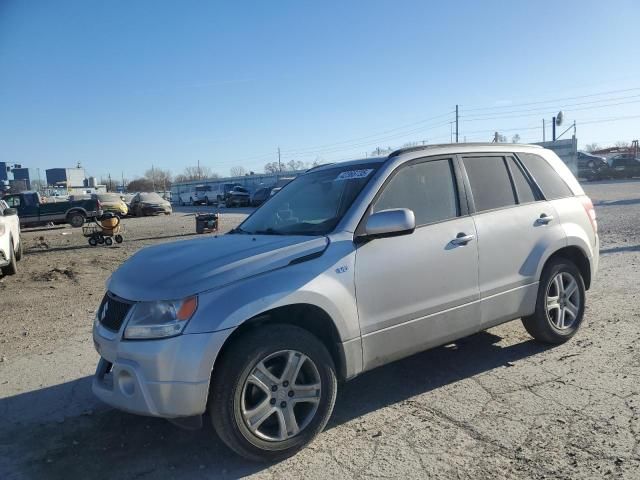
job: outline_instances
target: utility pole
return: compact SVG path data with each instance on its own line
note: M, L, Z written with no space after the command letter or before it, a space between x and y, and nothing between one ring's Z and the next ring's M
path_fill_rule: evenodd
M201 178L201 176L200 163L198 158L197 164L198 176L198 180L202 179Z
M546 131L545 120L543 117L542 121L543 133L543 142L547 141L546 140Z
M456 139L456 143L460 142L459 141L459 105L456 104L455 117L455 123L456 127L455 130L456 136L455 134Z
M278 169L280 173L282 170L281 159L281 155L280 148L279 146L277 150L278 156Z
M556 116L552 117L552 139L555 143L556 140Z
M494 143L498 143L499 139L499 133L496 131L494 134L493 144Z
M109 182L109 191L111 192L113 190L112 187L111 175L109 172L108 176Z
M122 182L122 193L125 193L125 188L124 175L122 170L121 174Z
M155 185L155 178L154 167L152 164L152 188L155 193L156 188ZM199 169L199 166L198 167Z

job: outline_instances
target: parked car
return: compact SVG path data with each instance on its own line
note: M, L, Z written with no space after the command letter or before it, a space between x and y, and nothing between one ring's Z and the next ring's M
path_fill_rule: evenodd
M95 218L100 212L101 207L97 199L93 198L65 201L47 202L43 200L37 192L23 192L21 193L7 195L3 198L10 207L17 209L21 226L36 226L51 223L58 224L67 223L74 227L81 227L87 219Z
M224 200L224 206L227 207L244 207L249 206L250 202L250 196L249 192L246 188L239 186L235 186L225 193Z
M583 178L589 181L606 179L612 177L611 170L605 158L589 154L587 152L577 152L578 174L578 178Z
M95 198L100 202L102 212L109 212L114 214L120 218L125 217L128 213L129 207L124 201L119 194L113 193L101 193L97 194L94 194Z
M271 191L273 187L263 187L256 190L251 197L251 203L250 201L251 206L259 206L263 204L267 200L270 198Z
M17 262L21 260L23 253L23 248L20 236L20 224L17 210L11 207L4 201L0 199L0 269L3 275L14 275L17 271Z
M131 203L136 194L131 193L122 193L124 194L120 194L120 197L123 202L127 205L128 213L131 214Z
M300 176L227 235L158 245L139 250L112 274L94 322L93 339L101 357L91 386L96 395L110 405L134 413L168 418L180 425L197 425L206 410L222 442L244 457L256 460L275 460L287 457L309 443L325 427L334 407L339 380L347 380L376 367L517 318L536 340L557 345L570 340L583 322L587 291L597 272L599 243L594 205L565 164L553 152L540 147L509 144L458 144L401 149L387 156L318 167Z
M163 199L160 195L154 192L142 192L136 194L132 200L131 205L131 213L136 216L143 216L161 214L169 215L172 213L172 209L171 205L168 201Z
M609 158L608 162L611 168L612 174L615 178L632 178L640 175L640 159L637 158L630 154L620 154Z

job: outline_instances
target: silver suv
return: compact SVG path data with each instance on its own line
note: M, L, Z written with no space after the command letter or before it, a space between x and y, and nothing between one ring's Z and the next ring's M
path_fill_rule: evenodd
M537 341L562 344L574 335L583 321L586 294L598 265L598 235L593 205L565 164L553 152L534 146L486 144L458 144L404 149L384 157L320 166L298 177L227 235L160 245L142 249L122 265L107 282L107 292L97 312L92 335L101 358L92 385L96 395L109 404L129 412L164 417L184 426L197 424L207 411L220 438L241 456L258 460L278 460L299 450L323 430L333 410L338 382L376 367L517 318Z

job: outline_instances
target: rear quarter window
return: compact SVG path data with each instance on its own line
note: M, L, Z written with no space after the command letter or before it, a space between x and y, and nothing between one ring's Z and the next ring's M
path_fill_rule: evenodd
M527 153L518 153L518 157L534 179L542 191L546 199L549 200L574 196L572 191L552 166L542 157L538 155Z

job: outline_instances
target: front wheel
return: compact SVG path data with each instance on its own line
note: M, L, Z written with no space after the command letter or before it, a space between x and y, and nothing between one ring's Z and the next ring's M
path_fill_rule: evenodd
M536 307L534 314L522 319L525 328L529 334L537 340L547 343L558 344L566 342L577 332L583 320L585 305L585 287L583 278L578 268L569 260L562 258L558 258L553 260L544 268L539 286Z
M17 272L17 266L15 253L12 238L9 241L10 246L9 247L9 264L1 268L3 275L15 275Z
M72 227L77 228L81 227L83 226L85 222L85 218L83 214L78 212L77 212L70 214L68 218L68 222Z
M24 253L23 249L23 245L21 241L19 241L17 250L15 252L15 257L17 261L20 261L22 258Z
M214 428L224 443L241 456L254 461L274 461L289 457L312 441L324 428L333 410L337 388L337 381L333 361L324 345L314 336L307 331L298 327L286 325L271 325L248 332L237 338L224 354L212 377L209 408Z

